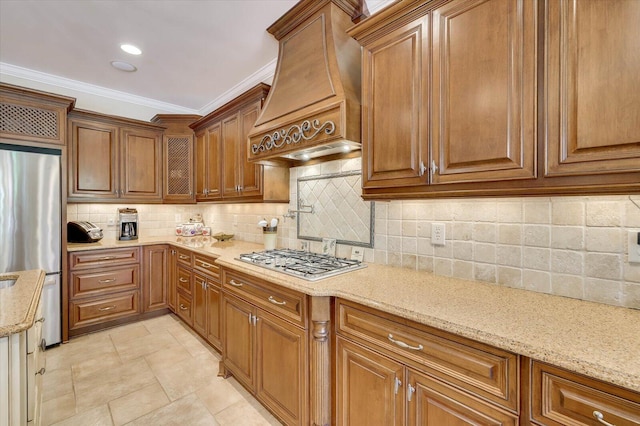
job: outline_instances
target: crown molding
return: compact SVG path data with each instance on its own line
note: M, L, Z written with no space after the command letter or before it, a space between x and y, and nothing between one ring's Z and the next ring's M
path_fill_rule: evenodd
M223 105L260 83L268 80L274 77L277 58L274 59L254 73L213 100L198 110L139 96L94 85L17 66L0 62L0 76L5 75L54 86L128 103L156 109L176 114L197 114L203 116Z
M106 88L99 86L78 81L25 68L5 63L0 63L0 75L7 75L32 81L76 91L128 103L156 109L173 113L188 114L197 114L197 110L192 109L169 103Z
M260 83L266 82L274 77L277 60L275 57L274 59L242 81L225 92L199 110L198 114L204 116L229 102Z

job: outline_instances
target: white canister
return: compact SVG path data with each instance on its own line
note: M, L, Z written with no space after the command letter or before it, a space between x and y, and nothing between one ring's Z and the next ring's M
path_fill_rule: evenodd
M265 250L272 250L276 248L277 236L277 227L263 227L263 241Z

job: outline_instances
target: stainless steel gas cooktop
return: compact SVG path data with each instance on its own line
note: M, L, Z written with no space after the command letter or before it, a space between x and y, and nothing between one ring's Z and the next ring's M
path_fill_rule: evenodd
M247 263L254 264L262 267L294 276L310 281L314 281L359 269L365 268L366 265L360 261L303 251L287 249L276 249L271 250L241 254L238 259Z

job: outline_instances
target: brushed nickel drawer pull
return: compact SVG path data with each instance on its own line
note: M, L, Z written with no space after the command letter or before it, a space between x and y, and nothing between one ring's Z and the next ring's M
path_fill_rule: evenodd
M40 318L34 322L36 323L40 322L43 323L45 322L45 318L43 317Z
M186 307L182 304L179 305L180 310L188 310L188 307Z
M42 368L35 373L35 375L44 375L46 371L46 370L44 367Z
M112 305L110 306L99 308L99 311L106 311L111 310L116 308L116 305Z
M44 352L46 349L46 341L43 337L40 342L39 346L42 352Z
M181 259L189 259L189 256L187 256L180 254L179 257Z
M99 283L109 283L114 282L117 280L114 278L109 278L111 279L107 279L99 280Z
M188 279L180 278L179 277L179 281L184 283L189 281Z
M388 334L388 340L400 347L407 349L419 351L422 351L424 347L420 344L417 346L411 346L402 341L394 339L392 334Z
M229 284L235 287L241 287L244 285L241 283L235 282L232 278L229 282Z
M101 257L97 260L111 260L116 259L116 256L104 256L102 257Z
M277 301L273 296L269 296L268 300L272 303L278 305L286 305L286 301Z
M597 420L599 422L604 425L609 426L616 426L604 420L604 416L601 412L596 410L597 411L593 411L593 415Z
M395 379L394 388L394 394L397 395L398 393L399 388L402 384L402 381L396 377Z
M208 263L202 261L198 261L200 262L202 267L209 268L213 267L215 265L212 265Z

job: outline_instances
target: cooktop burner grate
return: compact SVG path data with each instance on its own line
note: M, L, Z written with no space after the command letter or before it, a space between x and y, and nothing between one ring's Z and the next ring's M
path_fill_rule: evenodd
M355 260L297 250L284 249L271 250L241 254L238 259L239 260L308 280L313 281L367 267L362 262Z

